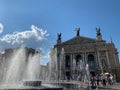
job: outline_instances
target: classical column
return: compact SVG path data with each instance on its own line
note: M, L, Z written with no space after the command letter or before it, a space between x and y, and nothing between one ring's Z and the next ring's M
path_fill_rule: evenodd
M73 54L73 72L72 70L73 74L73 80L77 79L75 77L77 76L75 75L76 63L74 53Z
M97 51L98 60L99 66L103 73L103 69L100 61L99 51Z
M72 57L73 63L73 68L74 66L74 61L75 63L74 59L75 61L74 52L72 55L73 59Z
M82 55L82 59L84 64L85 64L85 56L83 51Z
M110 63L108 55L108 51L106 51L106 55L107 59L108 68L110 68Z
M72 69L73 63L73 57L71 52L70 59L70 66Z
M117 66L116 55L114 54L115 66L116 68Z
M85 53L85 64L89 63L87 61L87 59L86 50Z
M95 55L96 67L99 67L99 63L97 53L95 50Z
M119 58L117 53L116 55L117 65L118 67L119 62Z

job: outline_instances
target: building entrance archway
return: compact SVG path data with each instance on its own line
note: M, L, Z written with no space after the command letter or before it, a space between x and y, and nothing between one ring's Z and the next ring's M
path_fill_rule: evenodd
M94 68L95 66L95 64L94 55L90 54L88 56L88 62L89 68Z
M71 65L70 57L71 56L67 55L65 57L65 67L69 68Z
M77 55L76 58L76 67L78 67L83 63L81 55Z

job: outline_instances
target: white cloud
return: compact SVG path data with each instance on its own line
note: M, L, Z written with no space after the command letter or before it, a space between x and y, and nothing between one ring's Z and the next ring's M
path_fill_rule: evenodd
M11 43L12 45L16 44L20 44L24 43L25 39L26 40L32 39L38 41L45 39L46 39L47 35L48 37L49 35L46 30L41 29L35 26L36 25L31 25L31 30L28 30L20 32L13 32L13 34L8 34L0 38L0 41L7 42L7 43Z
M41 55L40 63L45 65L49 62L50 58L50 51L49 51L45 54Z
M3 27L4 28L2 24L0 22L0 33L4 32L3 31Z

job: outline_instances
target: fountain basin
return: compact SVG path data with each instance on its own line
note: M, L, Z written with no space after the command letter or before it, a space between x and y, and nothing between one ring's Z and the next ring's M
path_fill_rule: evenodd
M38 80L33 81L35 80L31 81L33 80L29 81L24 81L23 84L25 86L41 86L41 84L42 82Z
M55 87L53 86L54 87L49 87L49 85L47 86L42 86L44 85L38 86L30 86L16 85L2 85L1 87L0 85L0 90L63 90L63 87Z
M35 88L31 87L26 87L16 88L12 87L14 88L9 88L5 87L7 88L0 88L0 90L63 90L63 88L55 88L43 87L36 88L35 86Z

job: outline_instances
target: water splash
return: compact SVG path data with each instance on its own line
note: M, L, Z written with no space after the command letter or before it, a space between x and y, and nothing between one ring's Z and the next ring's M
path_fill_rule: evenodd
M17 50L14 51L16 52L14 52L12 57L9 62L8 70L6 72L5 80L5 84L10 84L17 83L21 80L22 80L24 70L26 62L25 64L25 60L26 58L25 49L23 47Z
M15 84L19 84L23 81L27 79L28 80L34 80L38 79L37 80L39 79L40 69L40 56L38 52L35 52L35 50L31 51L28 50L30 49L23 47L15 49L14 49L11 55L11 58L9 58L8 65L5 72L5 76L2 77L4 82L1 84L11 85Z
M38 80L40 76L39 77L40 73L40 63L39 59L40 61L40 57L39 53L35 53L37 54L32 55L34 54L30 54L29 56L27 65L26 70L26 79L29 80Z
M51 61L50 59L49 72L49 80L57 80L58 78L58 68L57 55L57 49L55 48L56 49L52 48L50 53Z

